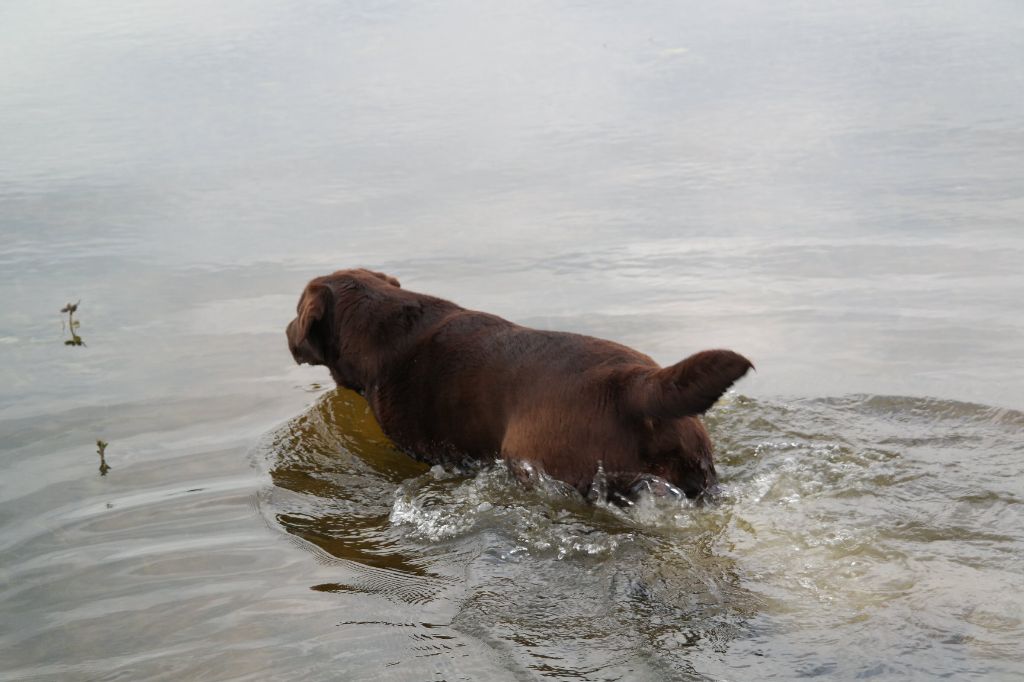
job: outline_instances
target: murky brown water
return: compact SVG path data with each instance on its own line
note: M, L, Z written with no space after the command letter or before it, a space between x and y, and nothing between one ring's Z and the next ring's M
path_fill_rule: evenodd
M0 6L0 621L0 679L104 680L179 679L854 679L1017 679L1024 676L1024 222L1024 9L1012 3L734 3L566 4L257 2L14 2ZM529 324L615 338L669 363L703 347L734 347L758 365L709 415L724 489L714 505L646 501L630 510L589 506L551 484L523 490L498 466L469 475L427 469L392 450L355 394L330 388L325 370L292 365L282 334L305 280L356 264L389 271L409 286ZM77 301L78 347L60 307ZM96 441L107 441L103 476Z

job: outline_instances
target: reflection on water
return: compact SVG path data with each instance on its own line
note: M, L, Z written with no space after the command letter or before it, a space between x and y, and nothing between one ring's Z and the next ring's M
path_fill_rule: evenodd
M457 632L484 642L513 668L541 675L658 678L724 674L732 666L757 665L762 674L799 673L848 677L864 674L936 674L952 660L965 675L1009 670L1013 664L1021 601L977 580L979 567L1016 585L1018 560L1000 549L1022 539L1010 509L1020 502L1019 477L1005 477L1004 466L1019 474L1021 462L1009 462L1024 416L1018 412L953 402L874 396L782 403L735 396L716 408L707 419L718 444L723 490L718 502L700 507L686 501L648 495L630 508L591 504L556 483L523 487L501 463L468 476L417 464L389 447L359 396L341 389L323 395L312 408L274 432L260 449L275 484L264 497L263 511L277 526L347 564L346 579L311 586L317 591L370 596L419 610ZM971 481L958 482L947 469L985 454L988 458ZM809 638L821 642L814 653L796 643Z
M402 554L386 543L375 542L377 528L388 520L390 490L402 479L421 473L424 467L395 449L379 429L365 402L357 395L347 390L330 394L337 400L319 400L316 408L305 413L274 434L269 447L283 456L272 463L270 474L275 485L270 498L272 508L279 508L275 520L297 536L318 546L333 556L367 566L423 574L422 570L405 559Z

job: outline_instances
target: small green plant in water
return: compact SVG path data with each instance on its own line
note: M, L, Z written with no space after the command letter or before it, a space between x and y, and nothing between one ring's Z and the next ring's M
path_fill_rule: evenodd
M97 452L100 458L100 464L99 469L101 476L105 476L111 468L105 461L105 450L108 445L108 443L102 440L96 440Z
M68 329L71 335L70 339L65 340L65 345L72 346L84 346L85 344L77 332L80 322L74 319L73 315L77 310L81 300L73 304L68 302L59 312L68 314Z

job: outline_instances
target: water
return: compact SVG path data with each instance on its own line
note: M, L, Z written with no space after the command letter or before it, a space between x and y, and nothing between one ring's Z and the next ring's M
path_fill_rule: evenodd
M0 572L0 679L790 679L796 676L1015 679L1023 675L1024 504L1024 224L1024 9L1013 3L729 3L565 4L258 2L15 2L0 7ZM355 264L388 271L408 286L535 326L588 333L625 342L667 364L704 347L734 347L758 365L709 415L723 490L713 505L646 499L630 510L587 504L545 479L523 489L500 467L461 473L432 470L393 451L356 395L333 389L323 369L293 366L282 334L305 280ZM76 348L59 308L80 299ZM107 441L103 476L95 441Z

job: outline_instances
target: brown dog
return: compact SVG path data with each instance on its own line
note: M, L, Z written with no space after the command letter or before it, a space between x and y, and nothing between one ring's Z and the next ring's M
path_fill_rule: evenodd
M528 463L588 494L600 467L604 471L608 495L628 493L636 483L657 475L695 498L717 482L710 439L698 415L707 411L724 392L753 366L746 358L727 350L703 351L663 370L649 357L617 343L576 334L529 329L483 312L468 310L446 300L403 290L395 277L360 269L342 271L310 281L299 300L296 318L286 327L289 347L296 362L327 366L337 384L362 393L386 434L409 455L429 463L449 463L500 458L514 464Z

